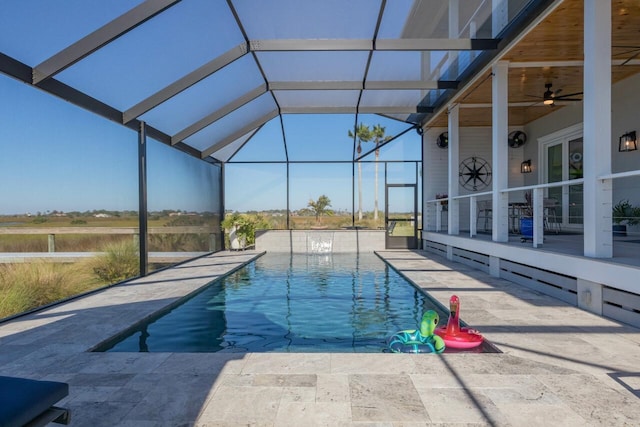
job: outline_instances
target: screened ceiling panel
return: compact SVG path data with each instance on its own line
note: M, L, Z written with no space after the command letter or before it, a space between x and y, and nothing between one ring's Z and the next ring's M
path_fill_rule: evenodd
M204 118L209 114L218 110L247 94L247 93L264 84L264 80L253 58L249 55L246 55L235 61L141 116L140 119L156 127L161 128L169 134L174 135L196 122Z
M491 37L491 13L494 1L484 0L466 0L453 2L438 0L423 0L419 1L405 0L395 0L391 8L388 3L380 28L379 38L385 39L400 38L410 38L414 39L423 38L486 38ZM457 18L450 21L449 16L451 11ZM450 10L450 5L454 5L455 9Z
M394 137L412 127L403 121L395 120L391 118L385 117L375 114L358 114L358 122L368 126L372 129L376 126L383 127L385 136L390 137ZM363 147L364 149L373 148L375 144L371 143L368 147Z
M147 122L154 137L200 158L241 159L246 147L270 147L267 143L257 143L272 132L281 134L269 151L255 156L260 158L294 159L352 160L355 153L344 136L365 113L379 113L375 117L401 120L409 125L424 123L450 100L470 67L481 67L482 62L473 60L488 51L487 60L500 48L492 36L507 34L512 40L526 28L525 21L516 20L511 34L503 29L525 6L542 14L549 0L216 0L64 0L2 0L0 10L0 71L134 129L138 120ZM309 144L311 128L322 140L303 150L296 144ZM320 123L309 125L310 116ZM284 130L279 124L278 115L283 118ZM298 121L307 124L298 131Z
M100 100L121 110L127 109L240 43L244 40L225 2L214 2L207 0L191 0L180 2L72 66L58 75L60 80ZM188 31L175 31L176 28L188 29Z
M287 160L287 154L285 150L285 146L280 118L274 118L263 125L260 129L231 160L231 162L283 162Z
M411 123L417 123L420 121L411 118L417 115L415 114L384 114L384 117L397 120L404 122Z
M429 66L431 59L431 52L400 51L375 51L372 56L369 70L367 76L369 80L379 81L384 80L402 80L415 81L430 79Z
M218 150L211 154L211 157L218 160L222 162L227 162L238 150L242 148L244 144L254 136L259 130L257 127L255 130L244 135L222 148L223 149Z
M384 106L393 107L415 107L424 97L428 91L418 90L364 90L362 96L360 103L360 107L380 107Z
M362 81L364 78L369 52L363 51L317 51L312 52L257 52L257 57L269 81Z
M115 1L93 0L67 0L63 2L47 0L1 0L0 5L0 51L31 66L36 65L121 15L140 4L143 0L123 0Z
M213 147L217 142L228 139L241 130L247 125L255 122L269 113L275 110L277 111L277 107L270 92L263 95L223 117L195 134L185 139L184 142L197 149L203 151ZM249 133L264 123L260 123L242 134ZM242 135L236 137L227 142L230 143Z
M321 1L313 0L274 0L266 1L244 0L233 0L232 2L250 39L344 39L348 38L363 39L372 39L380 7L380 0L325 0Z
M307 90L292 90L288 91L273 91L280 107L284 109L294 107L351 107L355 110L360 92L356 90L333 90L329 91Z
M319 117L313 114L283 114L283 118L289 161L351 161L353 157L354 143L353 138L348 136L349 131L353 131L355 116L351 114L327 114Z

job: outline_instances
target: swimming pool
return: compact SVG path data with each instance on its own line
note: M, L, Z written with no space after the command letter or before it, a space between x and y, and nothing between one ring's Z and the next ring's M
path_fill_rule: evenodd
M213 282L178 306L134 326L95 350L118 352L362 352L370 353L386 351L386 339L399 330L417 328L424 311L434 308L440 316L441 324L446 322L448 314L435 302L408 282L374 254L334 254L300 255L266 254L231 275ZM481 352L496 351L488 344L475 350Z

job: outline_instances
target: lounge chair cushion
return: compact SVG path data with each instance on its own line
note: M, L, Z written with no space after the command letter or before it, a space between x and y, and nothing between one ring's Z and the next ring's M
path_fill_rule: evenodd
M60 400L67 396L69 391L68 384L59 382L35 380L20 378L0 376L0 427L15 426L23 426L43 413Z

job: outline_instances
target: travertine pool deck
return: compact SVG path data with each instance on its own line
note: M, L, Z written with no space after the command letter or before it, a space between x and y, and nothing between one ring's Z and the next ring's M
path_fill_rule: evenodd
M497 354L400 355L396 354L258 353L241 354L165 353L94 353L87 350L134 323L258 255L251 251L216 253L149 276L0 324L0 374L69 382L71 395L60 403L72 411L72 426L315 426L424 426L428 425L563 426L640 426L640 330L597 316L528 289L434 255L416 251L382 251L379 255L446 306L452 293L460 296L462 319L479 330L504 352Z

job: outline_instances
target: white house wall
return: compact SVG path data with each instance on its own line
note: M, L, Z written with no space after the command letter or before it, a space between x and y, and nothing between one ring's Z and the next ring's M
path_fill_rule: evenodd
M437 137L443 132L447 132L447 128L431 128L424 133L423 143L424 167L423 181L424 189L424 200L433 200L437 194L447 194L447 181L448 167L447 163L448 149L439 148L436 144ZM460 153L459 157L461 162L470 157L474 156L482 158L491 164L492 155L491 150L491 127L462 127L460 131ZM524 148L509 148L507 144L508 135L504 136L504 149L508 150L509 162L509 187L518 187L524 185L524 178L520 171L520 164L524 159ZM462 200L460 204L460 230L469 230L469 200ZM464 196L475 192L459 187L459 194ZM433 205L424 207L424 212L430 212L434 209ZM480 192L491 191L491 186L478 191ZM446 224L446 215L443 215L443 224Z
M637 74L620 82L612 87L612 173L640 169L640 150L631 152L618 152L618 145L619 137L628 131L636 131L636 135L640 135L640 115L638 107L638 98L640 94L640 74ZM623 199L628 199L635 205L640 205L640 178L625 178L614 180L613 187L613 204Z

